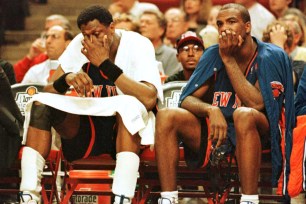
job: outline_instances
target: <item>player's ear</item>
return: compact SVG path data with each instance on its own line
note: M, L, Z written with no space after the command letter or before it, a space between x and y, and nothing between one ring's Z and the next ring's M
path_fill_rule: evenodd
M251 26L252 28L251 23L250 21L249 21L245 23L245 27L246 33L250 34L251 32Z
M115 24L113 22L109 25L109 29L113 32L115 32Z

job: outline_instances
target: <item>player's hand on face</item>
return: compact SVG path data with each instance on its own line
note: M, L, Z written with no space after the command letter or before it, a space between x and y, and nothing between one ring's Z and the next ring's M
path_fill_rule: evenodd
M90 78L87 74L88 73L81 72L77 72L79 73L71 73L66 76L66 80L67 84L71 86L72 85L80 97L90 97L92 96L93 84L92 80Z
M109 44L107 37L107 35L104 35L103 38L102 42L98 40L98 39L95 35L91 35L89 36L85 36L83 41L82 42L83 47L81 51L88 59L93 65L98 66L105 60L109 58L110 47Z
M220 108L212 106L212 107L209 114L209 120L210 132L209 139L216 140L217 142L216 147L220 146L222 143L227 137L227 123L224 117L222 112L221 112Z
M242 45L243 41L242 37L239 35L234 31L228 30L223 30L219 36L219 50L221 57L232 57L240 46Z

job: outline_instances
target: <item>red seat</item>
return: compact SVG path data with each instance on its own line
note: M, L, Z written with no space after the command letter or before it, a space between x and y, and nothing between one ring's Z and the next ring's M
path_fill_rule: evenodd
M63 196L61 204L68 204L70 200L72 202L85 196L88 201L90 199L95 200L99 203L108 204L112 201L110 196L112 195L111 189L112 177L112 173L115 167L115 161L108 155L101 155L99 156L91 157L84 159L77 160L72 162L66 162L65 166L67 174L64 181L65 185L64 194L64 198Z

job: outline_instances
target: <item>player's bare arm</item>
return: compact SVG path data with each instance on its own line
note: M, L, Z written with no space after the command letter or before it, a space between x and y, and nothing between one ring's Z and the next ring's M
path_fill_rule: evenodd
M208 117L210 122L209 124L210 128L210 132L209 139L212 139L217 140L217 146L221 145L221 144L226 137L227 133L227 123L219 107L213 106L211 104L207 103L202 100L209 91L209 85L210 81L208 80L203 86L198 89L191 95L186 97L182 102L181 107L189 111L195 115L202 118Z
M147 82L140 82L133 80L124 74L122 74L115 83L120 89L124 94L133 96L137 98L146 108L147 110L151 110L155 107L157 100L157 90L156 90L155 86Z
M240 35L238 35L233 31L228 30L221 32L221 35L219 36L220 54L225 66L228 75L234 88L236 93L244 106L250 107L260 111L264 109L264 102L258 84L254 86L245 79L244 73L247 67L255 52L256 48L255 42L253 40L244 42L245 46L241 48L243 41ZM245 56L240 54L245 52L243 51L247 49L250 54L250 50L252 50L251 54ZM243 50L238 50L240 49L245 49Z

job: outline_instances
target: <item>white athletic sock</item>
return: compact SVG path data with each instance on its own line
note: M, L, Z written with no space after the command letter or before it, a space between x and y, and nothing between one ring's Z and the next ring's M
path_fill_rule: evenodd
M42 174L45 163L45 159L35 150L29 147L24 147L22 152L21 167L21 178L20 191L24 192L23 193L23 194L27 194L31 196L26 195L22 197L26 200L30 200L31 198L37 201L40 201L40 193L42 188L41 186L41 182Z
M259 196L257 195L248 195L242 194L240 202L242 204L259 204Z
M161 197L158 202L158 204L171 204L173 203L178 204L178 191L163 191L165 192L161 192Z
M139 163L139 159L138 155L132 152L121 152L116 155L117 160L116 161L116 166L114 174L113 182L112 191L116 195L115 198L115 204L120 203L121 196L123 196L130 199L123 199L123 203L126 204L130 204L133 197L134 197L137 180L138 174Z
M291 202L289 203L294 204L305 204L305 195L302 191L300 194L295 197L293 197L291 198Z

